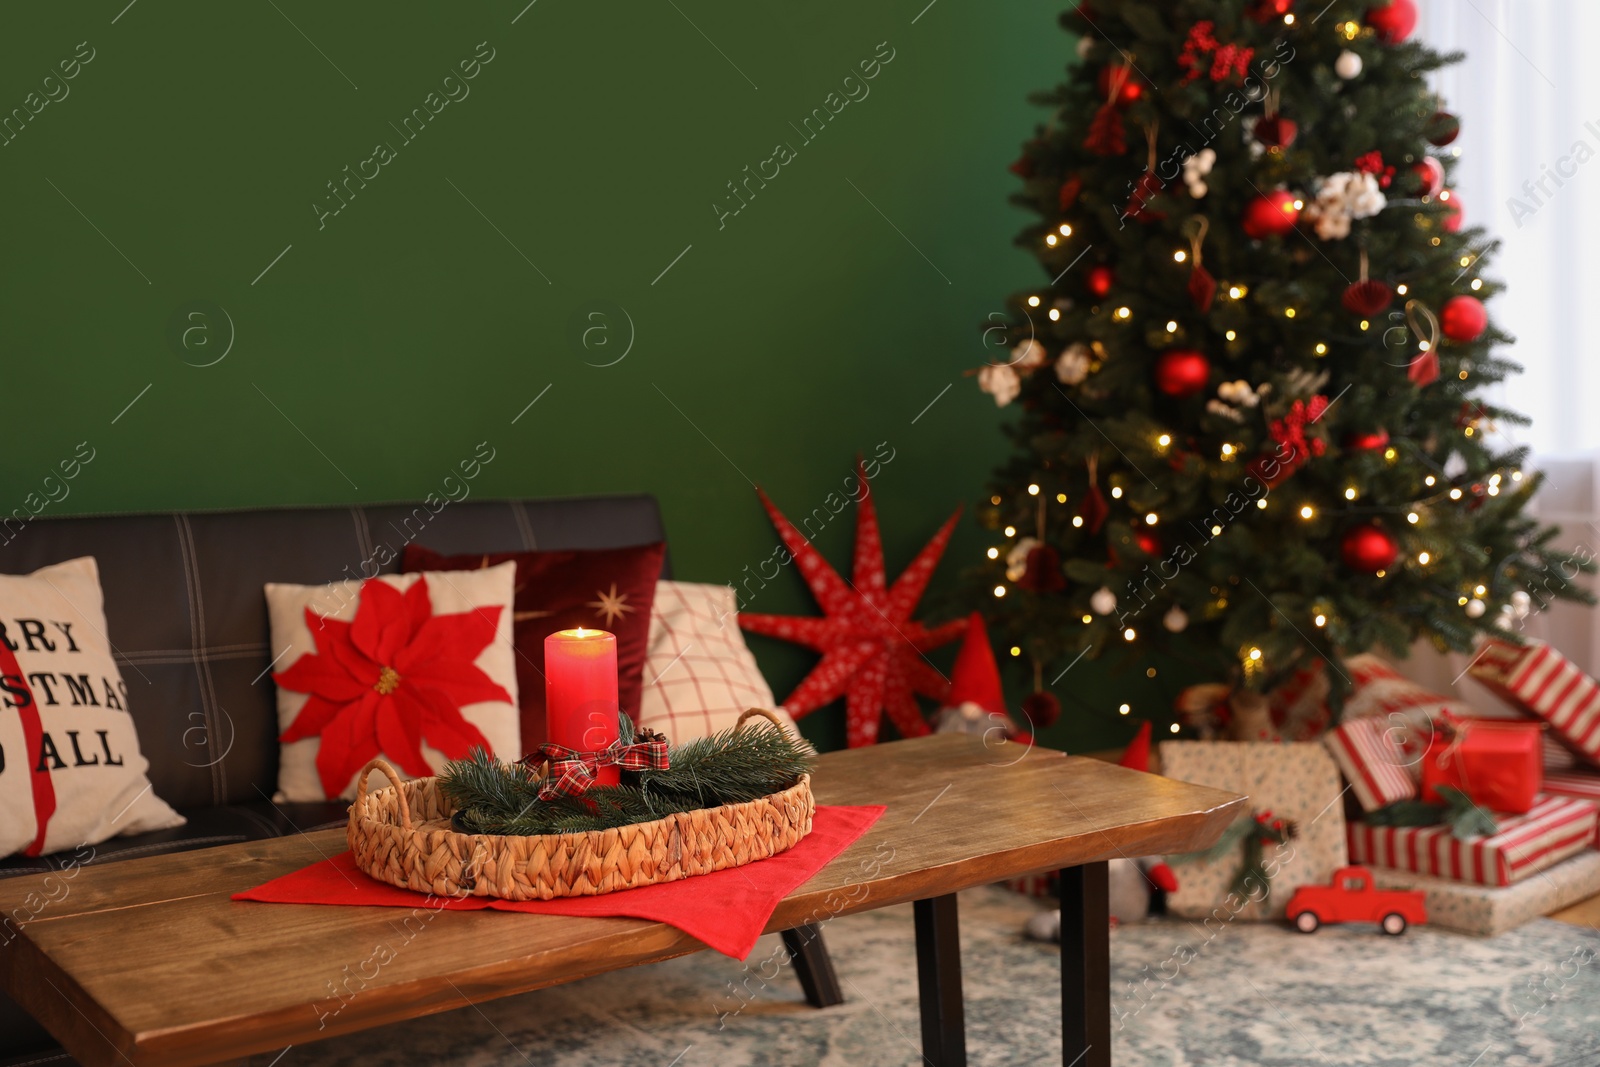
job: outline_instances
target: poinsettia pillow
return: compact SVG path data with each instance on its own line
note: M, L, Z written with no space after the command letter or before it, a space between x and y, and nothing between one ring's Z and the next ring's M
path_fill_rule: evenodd
M39 569L28 575L0 575L0 857L19 852L32 856L96 844L118 834L145 832L181 826L186 821L154 794L128 707L128 690L112 657L96 560L86 556Z
M288 667L275 674L281 744L277 802L354 798L356 775L369 760L380 755L409 777L434 775L448 760L465 757L475 745L515 759L520 753L511 617L515 564L469 572L406 574L313 586L268 583L265 587L274 652Z

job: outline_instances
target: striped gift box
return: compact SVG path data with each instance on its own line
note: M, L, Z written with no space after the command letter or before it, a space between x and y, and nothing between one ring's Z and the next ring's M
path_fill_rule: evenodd
M1567 771L1546 771L1544 775L1544 792L1557 796L1589 799L1600 801L1600 771L1579 769ZM1594 848L1600 848L1600 826L1597 826L1596 835L1592 843Z
M1349 824L1350 863L1404 870L1473 884L1502 886L1514 884L1587 848L1596 835L1597 811L1595 801L1543 795L1524 816L1497 816L1498 832L1493 836L1462 841L1453 837L1448 826L1410 828L1369 826L1360 822Z
M1323 741L1342 771L1363 811L1372 811L1397 801L1413 799L1418 795L1418 781L1411 776L1418 757L1407 753L1399 741L1405 731L1394 731L1383 718L1359 718L1345 723L1324 735Z
M1600 764L1600 686L1551 646L1533 641L1523 647L1499 639L1487 638L1469 669L1472 676L1505 698L1546 720L1569 745L1592 763Z

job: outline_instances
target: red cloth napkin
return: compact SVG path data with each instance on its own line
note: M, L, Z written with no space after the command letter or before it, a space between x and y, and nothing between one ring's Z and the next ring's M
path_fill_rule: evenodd
M439 898L389 885L364 874L349 851L232 896L232 900L274 903L440 908L447 911L491 909L538 914L593 917L629 917L668 923L724 954L741 961L750 954L779 901L803 884L863 835L887 809L883 806L817 806L812 831L795 846L769 859L705 875L603 895L522 902L485 897Z

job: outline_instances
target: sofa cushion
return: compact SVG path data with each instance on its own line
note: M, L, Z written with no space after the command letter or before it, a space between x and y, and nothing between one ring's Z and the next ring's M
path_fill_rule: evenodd
M281 735L278 801L316 801L339 796L354 799L357 775L370 759L381 756L409 777L424 777L440 771L448 760L466 758L476 746L510 759L520 758L515 659L512 641L512 595L516 566L510 563L479 570L383 576L365 581L309 586L268 583L265 589L272 625L272 643L287 666L275 674Z
M544 672L544 639L553 631L582 627L611 631L616 637L620 707L637 721L640 710L640 693L657 578L661 574L664 543L611 549L545 551L446 556L419 545L407 545L403 559L404 571L449 571L480 568L510 562L516 563L515 637L523 755L531 752L547 740Z
M26 576L0 575L0 711L0 827L0 857L21 851L32 856L97 844L117 834L159 830L180 825L183 820L153 792L133 721L128 712L129 691L113 658L95 559L83 557L39 569Z

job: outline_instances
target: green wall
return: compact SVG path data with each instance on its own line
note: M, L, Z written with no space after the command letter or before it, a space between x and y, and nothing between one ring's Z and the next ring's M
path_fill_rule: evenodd
M0 295L7 422L0 464L9 512L85 439L97 452L54 513L420 499L486 439L498 454L473 488L487 497L651 491L662 499L680 577L723 583L770 554L774 539L749 483L800 514L845 480L857 451L894 450L876 485L891 572L899 568L956 504L973 502L1004 447L994 406L960 373L982 361L978 325L1039 268L1010 244L1023 216L1005 203L1015 181L1004 169L1038 117L1024 97L1054 80L1073 48L1055 24L1058 2L735 3L724 0L415 4L212 3L109 0L16 12L0 42L0 108L15 108L0 155L9 269ZM756 638L760 657L781 696L810 663L808 654ZM876 76L807 143L795 125L863 84L844 80L877 53ZM799 578L789 573L762 594L757 610L811 612ZM989 541L967 520L940 573L942 590ZM778 172L736 216L727 186L749 166ZM848 514L817 538L829 558L847 562L852 538ZM825 742L840 737L832 711L807 724ZM345 204L326 187L355 173L345 188ZM783 141L795 157L764 164Z

